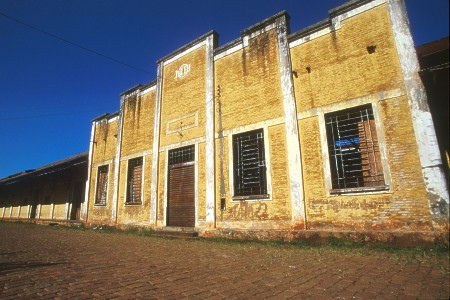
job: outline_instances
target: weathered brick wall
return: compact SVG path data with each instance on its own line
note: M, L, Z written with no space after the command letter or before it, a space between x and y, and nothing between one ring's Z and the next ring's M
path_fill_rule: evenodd
M205 136L205 117L205 103L206 93L205 88L206 64L206 53L205 46L203 46L167 64L163 68L161 111L160 147L175 144ZM190 72L185 76L181 78L176 78L176 71L184 64L190 64ZM195 118L187 116L198 111L198 126L193 126L195 123ZM171 133L166 132L169 121L170 130L175 131ZM192 127L188 129L182 127Z
M106 119L104 119L96 125L95 130L93 150L92 164L102 163L106 161L114 159L116 148L118 129L118 121L116 120L108 123Z
M151 175L151 168L152 156L147 153L152 150L153 142L154 113L155 97L155 90L152 90L142 95L138 94L126 98L124 104L122 137L121 142L121 148L119 172L119 180L117 206L117 222L120 224L140 224L148 222L150 214L150 197ZM128 160L135 157L144 157L143 176L143 183L142 187L143 193L141 205L125 205L127 182L127 172Z
M381 6L342 21L341 28L331 33L300 45L291 49L293 68L299 75L294 81L297 105L297 110L312 117L299 119L299 128L302 159L305 200L308 228L313 229L404 229L409 230L430 228L430 214L412 124L410 112L405 95L401 72L392 35L388 12L385 5ZM321 145L318 113L320 108L329 109L331 103L338 110L362 103L348 102L353 98L365 96L395 90L400 97L389 97L385 100L373 102L380 107L381 127L385 137L387 157L392 183L391 191L329 196L326 191L324 158L322 154L322 148L328 145ZM372 45L376 45L376 53L369 54L366 47ZM311 67L311 73L307 72L306 67Z
M124 159L120 163L119 180L120 184L118 190L118 199L117 214L118 218L117 222L120 224L139 224L148 223L150 214L150 196L151 174L151 155L144 156L143 178L144 178L142 187L143 195L141 204L137 205L131 205L125 204L126 200L127 176L127 168L128 160Z
M153 137L154 115L155 91L153 90L141 96L132 96L126 99L124 103L123 130L122 132L121 157L147 150L152 149Z
M298 112L353 98L382 91L398 88L403 88L402 73L397 55L386 5L382 5L373 9L357 15L341 22L341 28L331 33L300 45L291 49L292 69L297 72L298 79L294 77L294 83L297 107ZM368 54L367 46L376 45L376 53ZM312 72L306 71L308 66Z
M96 191L95 191L99 166L104 165L107 161L111 162L115 157L118 128L118 119L108 123L106 120L99 122L95 129L92 159L92 166L89 187L88 219L88 222L101 223L107 223L111 222L112 201L114 185L114 163L109 163L108 186L106 206L99 206L95 205L95 201Z
M220 85L220 99L222 103L222 124L224 130L230 129L271 119L284 116L279 67L278 59L277 38L275 30L270 30L249 41L249 46L215 61L214 69L215 73L215 96L218 100L218 90ZM216 123L216 130L218 127L218 116L216 111L215 119Z
M219 140L216 139L216 206L217 228L283 228L289 225L291 218L291 206L287 159L286 136L283 119L273 120L284 117L283 101L281 89L276 30L272 29L249 40L248 46L215 61L215 97L221 101L222 113L222 126L227 137L223 138L223 177L226 194L226 211L220 211L220 161ZM270 200L233 200L230 194L230 160L232 159L230 151L230 139L237 128L240 133L260 128L266 128L268 139L269 155L266 159L270 162L270 172L268 176L272 186L270 193ZM216 131L218 130L219 111L215 111Z

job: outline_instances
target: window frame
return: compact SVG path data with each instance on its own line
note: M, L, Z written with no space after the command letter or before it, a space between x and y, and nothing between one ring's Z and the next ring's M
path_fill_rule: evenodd
M145 160L145 156L137 156L139 157L134 157L127 160L125 188L125 198L124 196L125 201L124 202L126 206L139 206L143 205L144 191L144 179L145 171L144 173ZM139 160L140 158L141 162L141 167L140 196L140 202L134 201L129 201L129 194L128 194L130 187L130 166L133 161Z
M241 127L230 131L228 135L228 142L229 164L229 188L232 202L251 201L272 201L272 191L271 170L270 153L268 131L268 126L258 126L254 125L252 126ZM233 137L237 135L241 135L252 132L252 131L262 130L264 142L263 140L265 164L266 190L266 194L251 195L247 195L243 196L235 194L234 161L235 160L234 153Z
M386 143L378 105L376 102L370 103L359 103L356 105L345 107L345 108L333 106L327 109L322 109L318 112L320 136L322 147L322 153L324 173L325 185L327 196L351 195L366 194L372 194L392 192L392 184L387 156ZM330 155L329 150L330 146L328 140L327 129L325 117L326 114L334 113L366 106L369 104L372 110L380 155L381 168L383 173L384 184L383 186L371 187L370 186L364 187L346 188L340 189L333 188L332 179L333 181L330 160Z
M109 183L110 165L108 164L104 164L106 165L101 165L97 167L97 173L96 178L95 189L94 206L105 206L107 205L108 197ZM105 168L107 172L106 179L106 188L105 199L104 203L100 203L97 201L98 193L99 176L101 168Z

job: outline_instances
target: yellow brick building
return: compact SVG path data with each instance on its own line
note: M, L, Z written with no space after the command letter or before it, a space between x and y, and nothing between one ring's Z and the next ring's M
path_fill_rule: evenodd
M403 2L398 0L374 0L370 1L351 1L330 11L327 19L297 32L289 33L289 15L284 11L242 31L240 38L219 47L216 32L209 32L158 61L156 81L136 86L122 93L119 112L94 119L92 127L86 200L83 206L83 219L90 224L132 225L156 228L192 228L204 235L228 235L234 231L271 230L288 232L306 230L351 230L448 231L448 195L433 127L422 84L418 75L418 65Z

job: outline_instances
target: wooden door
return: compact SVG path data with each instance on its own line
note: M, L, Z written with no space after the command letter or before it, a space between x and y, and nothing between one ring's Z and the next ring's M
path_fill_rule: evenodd
M169 151L168 189L167 216L167 226L186 227L195 227L195 167L194 163L195 157L195 148L192 144L192 146L183 147Z
M169 169L169 179L168 196L167 215L168 219L167 224L168 226L187 227L195 227L195 195L194 186L195 182L194 177L195 171L195 167L192 163L191 165L187 165L171 167Z

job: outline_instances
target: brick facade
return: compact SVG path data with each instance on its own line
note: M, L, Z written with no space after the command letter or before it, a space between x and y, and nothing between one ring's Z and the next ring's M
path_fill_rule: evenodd
M164 228L172 217L168 212L178 194L192 197L193 212L180 208L180 213L193 214L193 228L206 236L234 230L353 230L448 231L448 194L433 140L434 132L420 80L409 66L417 64L414 48L405 46L411 38L404 8L401 0L373 0L369 1L351 1L331 11L328 19L294 33L289 34L289 17L286 12L279 13L242 31L240 38L218 48L216 32L209 32L158 61L157 79L149 84L135 86L121 95L120 108L116 114L101 116L93 121L89 159L88 186L82 217L89 224L132 225ZM330 117L340 113L344 115L362 108L366 109L367 117L349 124L358 131L359 136L331 141ZM180 148L193 145L193 155L179 163L172 158ZM169 170L179 168L177 174L182 174L187 166L193 166L192 184ZM99 188L98 169L108 165L108 183ZM240 184L258 187L265 192L236 192ZM345 181L356 180L351 184L337 187L336 181L342 172ZM106 203L96 204L96 194L106 192ZM258 141L237 145L236 136ZM440 211L430 210L430 206L440 206ZM130 202L128 197L137 197L138 202Z

